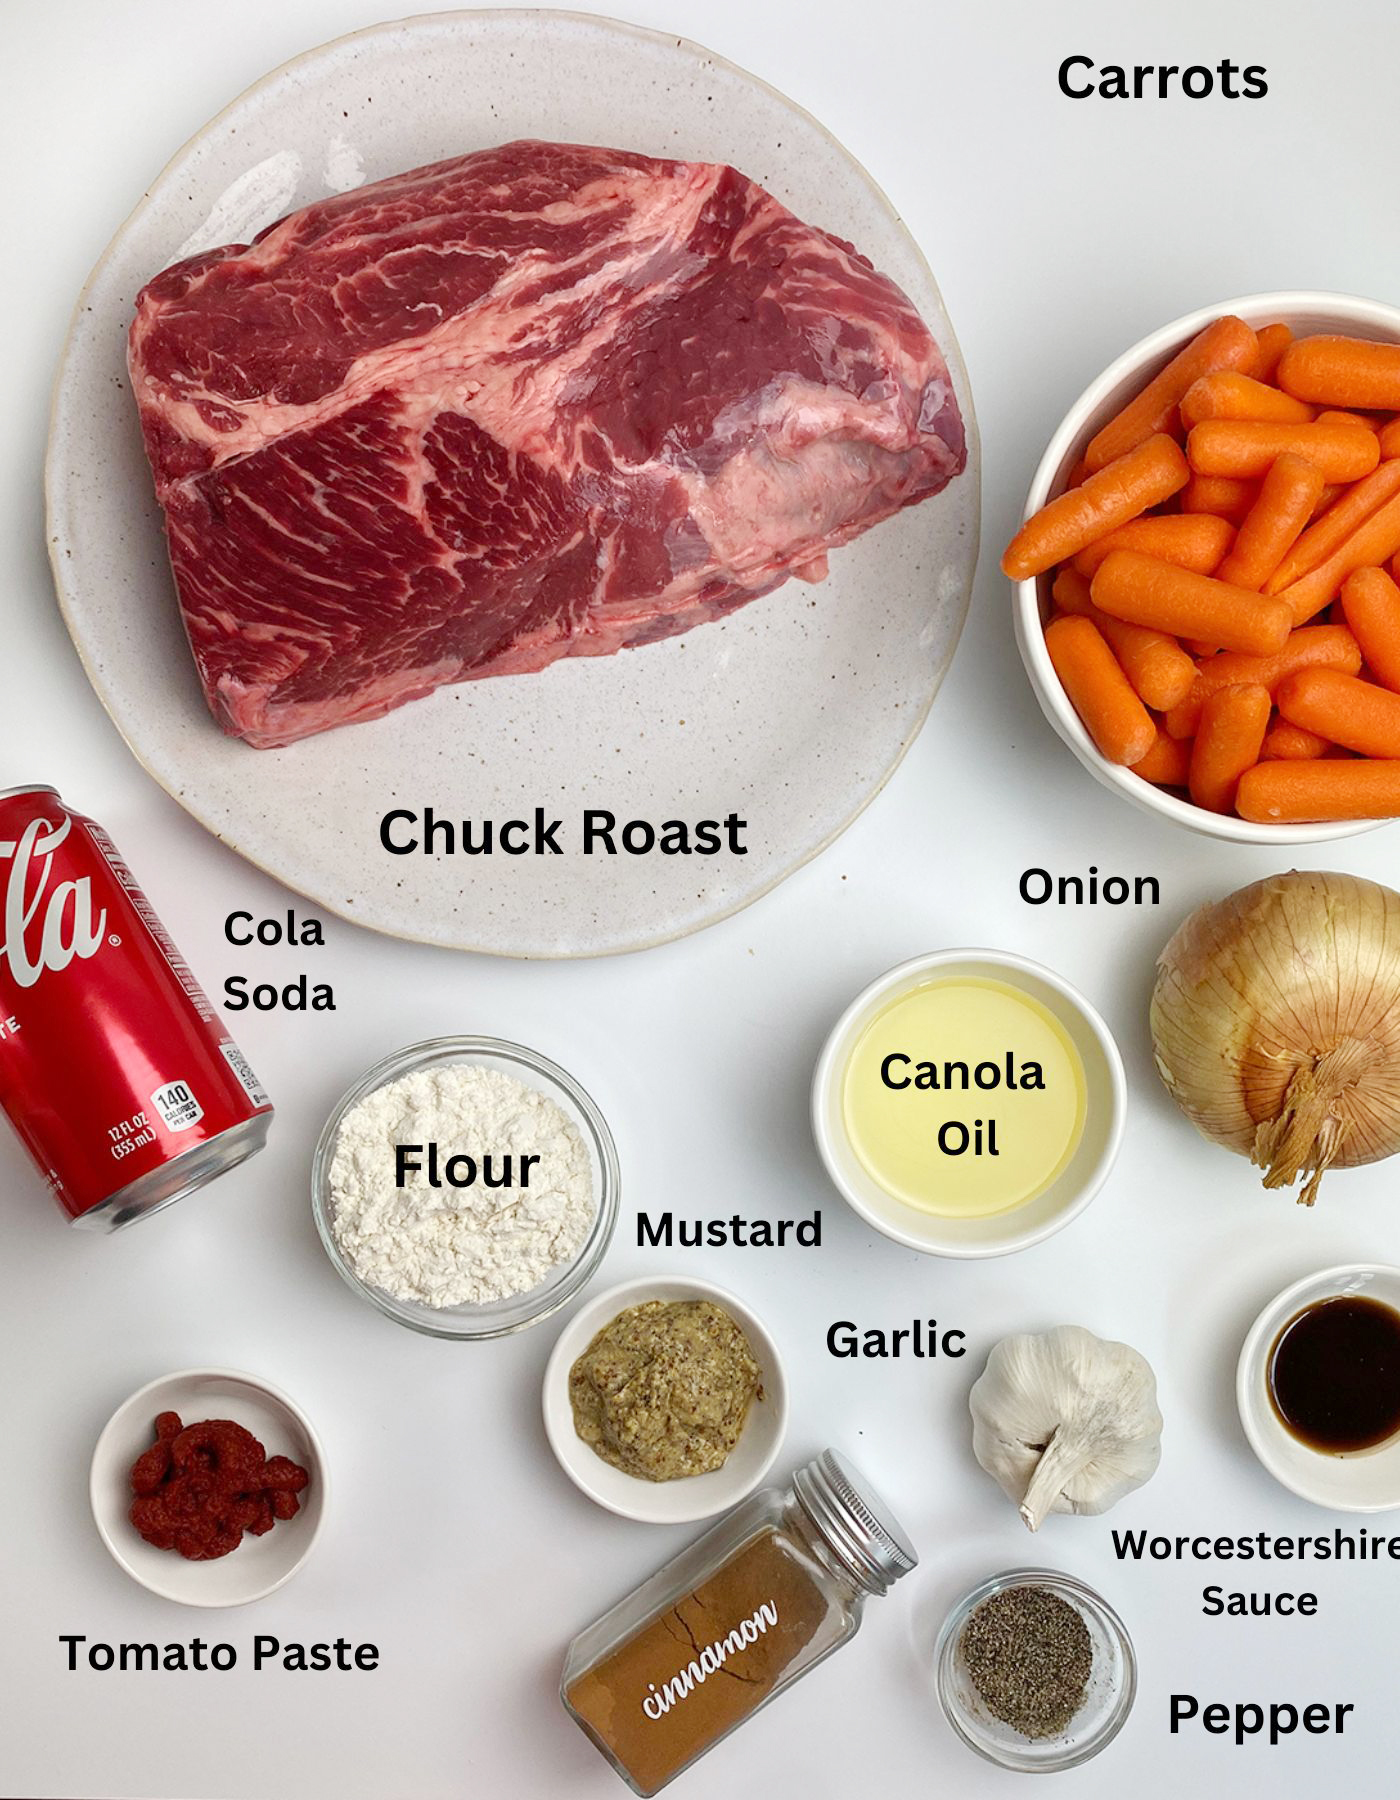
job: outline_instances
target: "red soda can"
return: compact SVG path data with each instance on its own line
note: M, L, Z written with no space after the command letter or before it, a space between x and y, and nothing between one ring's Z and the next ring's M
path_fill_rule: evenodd
M109 836L98 824L67 806L50 786L0 790L0 1103L72 1223L101 1231L115 1230L185 1196L261 1149L274 1111L268 1097L184 962Z

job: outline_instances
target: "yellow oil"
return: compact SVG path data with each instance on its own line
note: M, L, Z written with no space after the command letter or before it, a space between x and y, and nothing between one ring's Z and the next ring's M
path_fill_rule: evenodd
M857 1158L878 1187L909 1206L947 1217L984 1217L1023 1205L1043 1192L1067 1165L1079 1142L1085 1122L1086 1088L1082 1061L1064 1028L1042 1003L1001 980L952 977L930 980L894 997L862 1031L846 1067L842 1096L845 1131Z

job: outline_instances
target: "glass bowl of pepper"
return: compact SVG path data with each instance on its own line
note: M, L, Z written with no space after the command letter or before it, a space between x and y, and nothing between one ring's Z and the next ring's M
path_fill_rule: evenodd
M995 1575L974 1588L948 1614L935 1649L936 1688L946 1718L962 1741L988 1760L1013 1771L1048 1772L1072 1768L1092 1758L1116 1736L1129 1714L1136 1694L1136 1661L1130 1637L1118 1614L1092 1589L1069 1575L1045 1569L1021 1568Z

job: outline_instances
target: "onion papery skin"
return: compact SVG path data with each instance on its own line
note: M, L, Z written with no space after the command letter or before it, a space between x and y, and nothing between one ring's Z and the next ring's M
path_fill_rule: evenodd
M1266 1187L1288 1186L1306 1177L1299 1199L1312 1205L1324 1169L1373 1163L1400 1150L1400 894L1369 880L1332 872L1295 871L1263 879L1194 912L1168 942L1159 959L1151 1007L1151 1026L1157 1070L1180 1108L1203 1135L1264 1167Z

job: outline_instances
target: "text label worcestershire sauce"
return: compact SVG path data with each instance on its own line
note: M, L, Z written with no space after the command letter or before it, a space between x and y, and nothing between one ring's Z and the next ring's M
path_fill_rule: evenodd
M991 1216L1025 1203L1043 1192L1070 1161L1083 1130L1086 1104L1084 1072L1079 1056L1063 1027L1040 1002L1003 981L954 976L927 981L891 1000L865 1027L847 1064L842 1095L845 1128L853 1150L870 1177L891 1196L929 1213L961 1217Z

